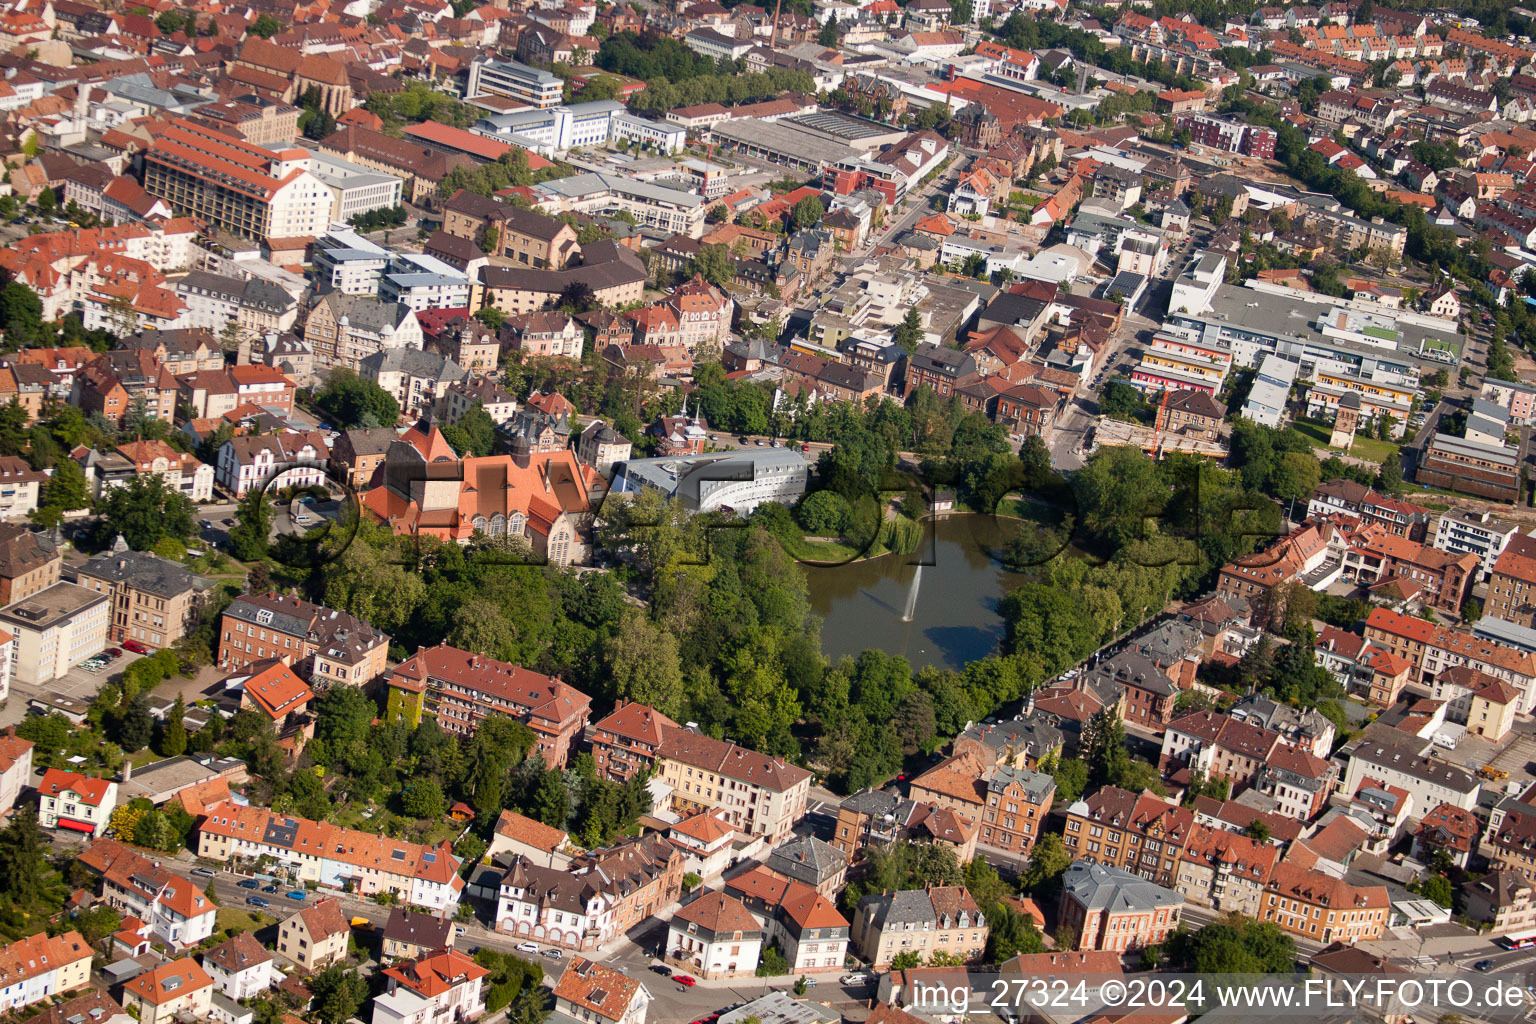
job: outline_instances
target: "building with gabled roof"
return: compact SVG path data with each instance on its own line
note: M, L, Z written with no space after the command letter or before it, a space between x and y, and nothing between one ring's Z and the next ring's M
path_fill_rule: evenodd
M320 970L345 958L350 937L350 924L337 899L329 898L301 907L279 924L277 951L300 967L312 972Z
M1235 911L1251 916L1257 915L1267 883L1281 852L1276 846L1224 829L1197 824L1187 840L1180 856L1178 871L1173 888L1187 898L1212 907L1221 912Z
M1077 801L1067 808L1063 844L1074 857L1136 872L1143 877L1166 886L1175 884L1180 856L1195 826L1195 815L1192 810L1169 803L1150 793L1139 794L1113 786L1104 786L1091 795Z
M941 951L967 962L977 959L984 950L990 927L986 917L964 886L931 886L926 889L867 895L861 898L856 909L850 935L861 956L878 970L886 968L897 955L903 952L915 952L921 956Z
M39 823L44 828L61 828L97 837L103 833L116 806L118 785L115 781L98 778L50 767L38 784L39 807L38 811Z
M671 789L670 803L675 814L720 808L734 827L747 835L766 836L769 842L782 841L805 813L811 773L778 757L762 754L683 728L666 734L657 752L658 775Z
M553 988L556 1014L596 1024L646 1024L646 1016L652 997L644 985L620 972L584 957L577 956L568 961Z
M364 512L388 524L397 534L425 534L467 545L478 534L496 541L526 539L535 554L557 565L583 564L590 556L594 501L605 492L606 483L570 451L533 452L526 437L512 438L512 454L460 459L445 445L445 458L429 458L411 444L392 445L384 462L384 482L368 491L363 497ZM431 435L441 437L435 427Z
M40 1002L88 985L93 952L78 931L70 930L56 936L39 933L24 937L0 948L0 1010L12 1010Z
M515 858L501 880L496 915L496 931L525 938L541 934L543 942L572 949L597 950L637 924L665 911L680 898L686 857L683 851L659 834L649 833L580 855L563 868L544 868L521 856Z
M554 868L562 866L570 861L571 856L567 851L570 836L564 831L547 825L512 810L503 809L498 817L486 856L496 859L505 855L526 857L540 866Z
M424 914L405 908L392 908L382 932L382 952L384 957L394 959L412 959L424 956L436 950L454 947L455 923L445 916Z
M676 911L669 922L666 943L666 959L706 978L715 979L755 973L764 941L763 931L758 922L740 901L722 892L712 891L703 893Z
M815 973L841 969L845 961L851 926L830 897L805 884L786 877L761 865L726 881L725 891L738 899L763 922L767 942L780 948L793 973Z
M282 735L287 726L299 716L303 716L313 695L309 686L293 672L282 658L253 663L248 666L253 672L243 682L240 707L258 710L270 720L277 734Z
M227 998L238 1001L257 997L272 986L275 976L275 957L249 932L236 932L230 938L202 954L202 966L220 992Z
M159 866L136 852L125 848L113 859L102 875L101 895L115 911L139 919L146 931L171 948L184 949L197 945L214 933L217 907L194 883Z
M460 862L446 842L435 847L385 837L294 816L276 814L268 810L229 803L212 808L197 826L197 855L221 863L267 857L296 870L299 880L339 888L350 883L355 891L366 896L383 892L392 893L404 903L435 910L450 909L457 905L464 884L457 874Z
M396 668L388 680L387 719L418 724L424 716L432 716L443 730L471 736L485 716L495 713L506 714L523 722L539 737L539 749L547 764L558 769L565 765L573 744L586 727L590 711L590 698L554 677L443 644L421 650Z
M242 595L225 608L220 625L219 665L236 671L251 670L258 664L279 657L293 666L299 676L317 682L364 686L383 673L390 637L353 615L316 605L303 599L271 593Z
M211 1005L211 998L215 990L213 981L198 963L188 956L178 960L162 964L132 978L123 985L123 1005L130 1013L135 1011L140 1024L166 1024L184 1016L194 1019L208 1019Z
M1352 943L1379 939L1385 931L1390 905L1386 886L1355 886L1310 866L1317 861L1314 855L1297 856L1293 854L1274 868L1258 915L1259 920L1273 922L1291 934L1316 942L1346 941Z
M621 700L607 716L592 724L587 738L599 774L615 782L624 782L640 771L652 767L663 738L671 731L682 727L667 716L645 705Z

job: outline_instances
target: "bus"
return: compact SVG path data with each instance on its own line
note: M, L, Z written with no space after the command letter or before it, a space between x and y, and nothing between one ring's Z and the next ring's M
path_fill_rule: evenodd
M1496 943L1506 949L1517 950L1536 946L1536 928L1504 935L1496 939Z

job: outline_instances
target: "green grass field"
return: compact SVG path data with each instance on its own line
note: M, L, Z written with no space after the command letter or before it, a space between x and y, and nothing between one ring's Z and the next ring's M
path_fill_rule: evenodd
M1347 454L1369 461L1378 463L1400 450L1400 445L1396 442L1380 440L1357 435L1351 448ZM1343 449L1331 447L1327 444L1331 435L1331 426L1316 420L1297 418L1293 424L1296 430L1316 442L1317 446L1331 452L1345 453Z

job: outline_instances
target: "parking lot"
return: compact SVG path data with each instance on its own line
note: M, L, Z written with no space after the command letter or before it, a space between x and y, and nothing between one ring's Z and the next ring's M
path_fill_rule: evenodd
M76 666L63 675L38 685L25 684L13 680L10 695L0 712L0 726L13 725L23 720L30 712L29 703L33 697L57 694L88 703L95 697L103 684L118 677L126 666L139 658L141 654L123 650L120 656L94 669L90 667L94 662L88 661Z

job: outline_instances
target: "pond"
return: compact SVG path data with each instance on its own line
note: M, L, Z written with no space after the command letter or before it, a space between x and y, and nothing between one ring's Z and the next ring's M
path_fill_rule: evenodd
M927 522L928 538L918 552L905 555L892 554L835 567L806 567L812 607L824 620L821 633L823 651L833 660L871 648L906 657L915 667L938 666L956 669L995 652L1005 630L997 609L1002 596L1023 578L1004 569L991 553L1000 549L1014 524L988 516L959 515Z

